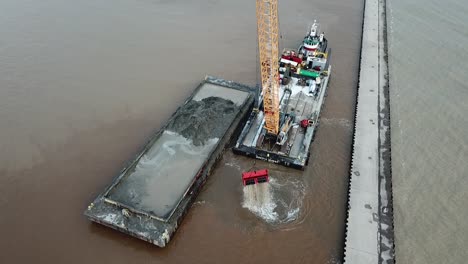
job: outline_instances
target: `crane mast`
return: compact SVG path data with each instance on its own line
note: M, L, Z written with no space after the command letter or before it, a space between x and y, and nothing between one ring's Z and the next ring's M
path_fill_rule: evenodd
M261 86L263 93L263 100L265 124L265 128L270 135L278 135L279 129L279 79L278 64L279 52L278 39L279 35L278 31L278 0L257 0L256 3L257 28L261 77Z
M258 51L257 55L261 79L256 92L262 94L256 97L255 104L234 148L234 153L294 168L303 169L309 161L311 143L318 127L318 121L325 97L331 70L330 59L330 48L323 32L319 33L319 24L315 21L297 49L289 49L279 50L279 41L281 37L279 24L278 7L279 0L256 0ZM243 174L244 185L255 184L268 181L268 172L263 172L254 171Z

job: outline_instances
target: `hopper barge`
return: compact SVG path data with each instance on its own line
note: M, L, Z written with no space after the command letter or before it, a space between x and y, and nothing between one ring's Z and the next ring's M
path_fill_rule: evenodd
M252 108L254 101L254 89L244 85L208 76L178 110L173 114L164 127L153 135L138 154L125 166L112 182L87 208L84 213L90 220L104 225L133 236L161 247L165 247L175 232L205 182L212 169L235 133L239 133L239 123L245 121Z

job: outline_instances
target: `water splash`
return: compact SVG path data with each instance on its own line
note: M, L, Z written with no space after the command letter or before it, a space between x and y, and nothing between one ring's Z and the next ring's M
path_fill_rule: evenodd
M261 184L257 184L244 186L243 192L244 194L244 201L242 206L248 209L256 215L261 218L270 223L274 222L278 220L278 215L275 211L276 205L273 201L273 197L271 191L271 185L268 183L263 183Z
M244 198L242 206L250 211L268 223L278 227L285 224L298 223L302 223L301 213L303 209L303 202L305 195L305 186L302 179L287 177L277 179L270 177L270 181L266 183L244 186L243 192Z

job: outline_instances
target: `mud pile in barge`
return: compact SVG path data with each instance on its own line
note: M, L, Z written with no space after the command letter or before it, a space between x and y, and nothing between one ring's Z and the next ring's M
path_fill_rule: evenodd
M89 219L162 247L168 243L208 176L239 124L250 111L254 100L253 89L243 85L211 77L207 77L198 87L190 97L172 116L166 125L152 137L139 154L117 176L108 188L93 201L84 213Z

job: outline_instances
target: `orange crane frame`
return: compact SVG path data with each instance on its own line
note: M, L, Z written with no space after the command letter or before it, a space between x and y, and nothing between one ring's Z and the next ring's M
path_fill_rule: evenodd
M256 3L257 28L261 77L261 86L263 93L264 116L265 120L265 128L270 135L278 135L279 131L279 74L278 70L279 64L279 50L278 39L279 35L278 18L278 0L257 0Z

